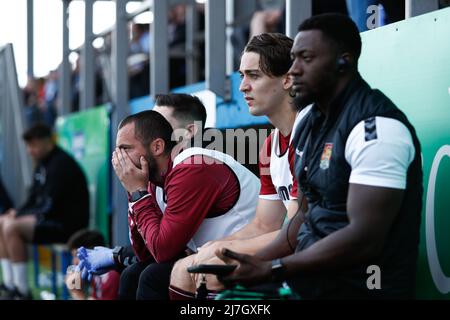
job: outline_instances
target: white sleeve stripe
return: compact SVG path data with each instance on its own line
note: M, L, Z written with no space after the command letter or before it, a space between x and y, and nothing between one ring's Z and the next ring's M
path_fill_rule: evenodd
M280 200L280 198L278 194L273 194L269 195L259 195L260 200L261 199L268 200Z
M406 182L405 180L395 179L390 179L391 177L376 178L372 176L368 175L364 176L365 175L355 175L351 174L349 181L349 183L354 184L366 185L370 186L390 188L399 189L403 190L406 189Z

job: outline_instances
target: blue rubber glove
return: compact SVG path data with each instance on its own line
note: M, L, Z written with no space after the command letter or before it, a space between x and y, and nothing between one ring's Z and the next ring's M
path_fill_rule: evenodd
M77 251L77 256L80 261L78 265L78 268L81 273L82 279L86 280L91 281L93 275L98 275L103 274L113 269L114 265L115 265L113 257L113 249L108 248L104 247L94 247L94 249L87 249L81 246Z

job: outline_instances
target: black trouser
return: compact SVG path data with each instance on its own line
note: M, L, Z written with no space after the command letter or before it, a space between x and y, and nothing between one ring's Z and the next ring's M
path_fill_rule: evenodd
M169 300L169 293L170 277L174 262L168 262L166 263L153 263L147 266L142 272L139 281L136 297L137 300Z
M120 277L119 294L119 300L136 300L136 294L138 287L140 275L145 268L154 261L152 260L146 260L148 261L143 261L135 263L125 268L122 272Z

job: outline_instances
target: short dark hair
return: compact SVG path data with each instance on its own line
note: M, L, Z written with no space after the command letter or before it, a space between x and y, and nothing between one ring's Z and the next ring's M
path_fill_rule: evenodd
M135 127L135 136L144 146L148 146L154 139L160 138L164 140L165 144L165 152L168 153L172 150L176 143L176 142L172 140L172 134L173 130L169 122L159 113L155 111L150 110L146 110L133 115L128 116L120 122L119 126L119 130L129 123L134 123Z
M359 31L356 25L352 19L344 14L336 13L326 13L318 15L309 18L299 25L298 31L318 30L322 32L324 36L335 43L341 52L348 52L354 55L355 61L358 60L361 53L361 39Z
M198 97L187 94L160 94L156 96L155 103L159 106L165 106L173 108L173 115L177 120L181 120L187 122L201 121L203 128L205 124L207 115L205 107L201 101Z
M253 52L260 55L260 69L267 75L273 77L278 77L286 75L292 64L291 55L291 51L293 44L293 40L285 35L278 33L265 33L252 37L246 46L243 52Z
M71 250L77 249L82 246L88 248L92 248L96 246L105 246L105 240L102 234L95 230L82 229L73 234L69 239L67 243L67 247Z
M27 130L23 133L22 137L24 141L28 142L35 139L43 139L52 138L52 132L51 128L44 124L40 123L34 125Z

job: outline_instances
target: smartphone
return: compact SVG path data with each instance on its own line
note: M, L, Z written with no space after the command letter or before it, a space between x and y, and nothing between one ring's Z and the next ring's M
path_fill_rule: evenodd
M236 265L213 265L202 264L193 266L187 268L188 273L203 273L219 275L224 276L229 274L234 271L234 269L238 266Z

